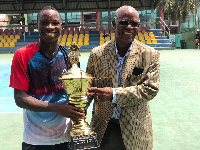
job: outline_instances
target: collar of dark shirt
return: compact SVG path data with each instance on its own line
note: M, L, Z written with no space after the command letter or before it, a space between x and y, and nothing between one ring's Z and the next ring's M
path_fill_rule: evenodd
M128 55L132 48L132 43L130 46L128 49L128 50L123 58L118 54L118 50L117 47L116 42L115 40L116 53L118 58L116 59L121 60L124 58Z

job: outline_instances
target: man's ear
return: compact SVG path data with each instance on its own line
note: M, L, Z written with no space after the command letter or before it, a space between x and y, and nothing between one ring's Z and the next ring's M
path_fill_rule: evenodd
M61 27L60 34L61 34L63 27L61 22Z
M112 22L113 27L115 30L116 26L116 23L115 18Z

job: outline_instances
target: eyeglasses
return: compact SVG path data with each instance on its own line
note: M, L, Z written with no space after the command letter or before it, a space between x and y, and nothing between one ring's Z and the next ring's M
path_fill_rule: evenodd
M140 23L138 22L133 21L131 22L125 20L121 20L119 23L121 26L126 27L130 24L132 27L139 27Z

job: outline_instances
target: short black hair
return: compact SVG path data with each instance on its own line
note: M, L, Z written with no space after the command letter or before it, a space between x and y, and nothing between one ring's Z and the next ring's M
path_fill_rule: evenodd
M60 19L61 17L60 13L53 7L51 6L47 6L45 7L41 10L39 12L37 16L37 23L38 21L39 16L44 12L42 11L49 10L53 10L57 12L58 12L59 16L60 14Z

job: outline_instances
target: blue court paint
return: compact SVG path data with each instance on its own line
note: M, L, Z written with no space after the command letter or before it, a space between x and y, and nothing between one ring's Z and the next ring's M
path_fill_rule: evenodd
M9 87L10 78L11 68L11 63L7 63L1 62L0 65L0 112L22 112L22 109L17 106L16 106L14 98L14 92L13 88ZM80 68L84 71L86 71L87 61L81 61L80 64ZM88 110L92 110L93 106L92 102L89 107Z

